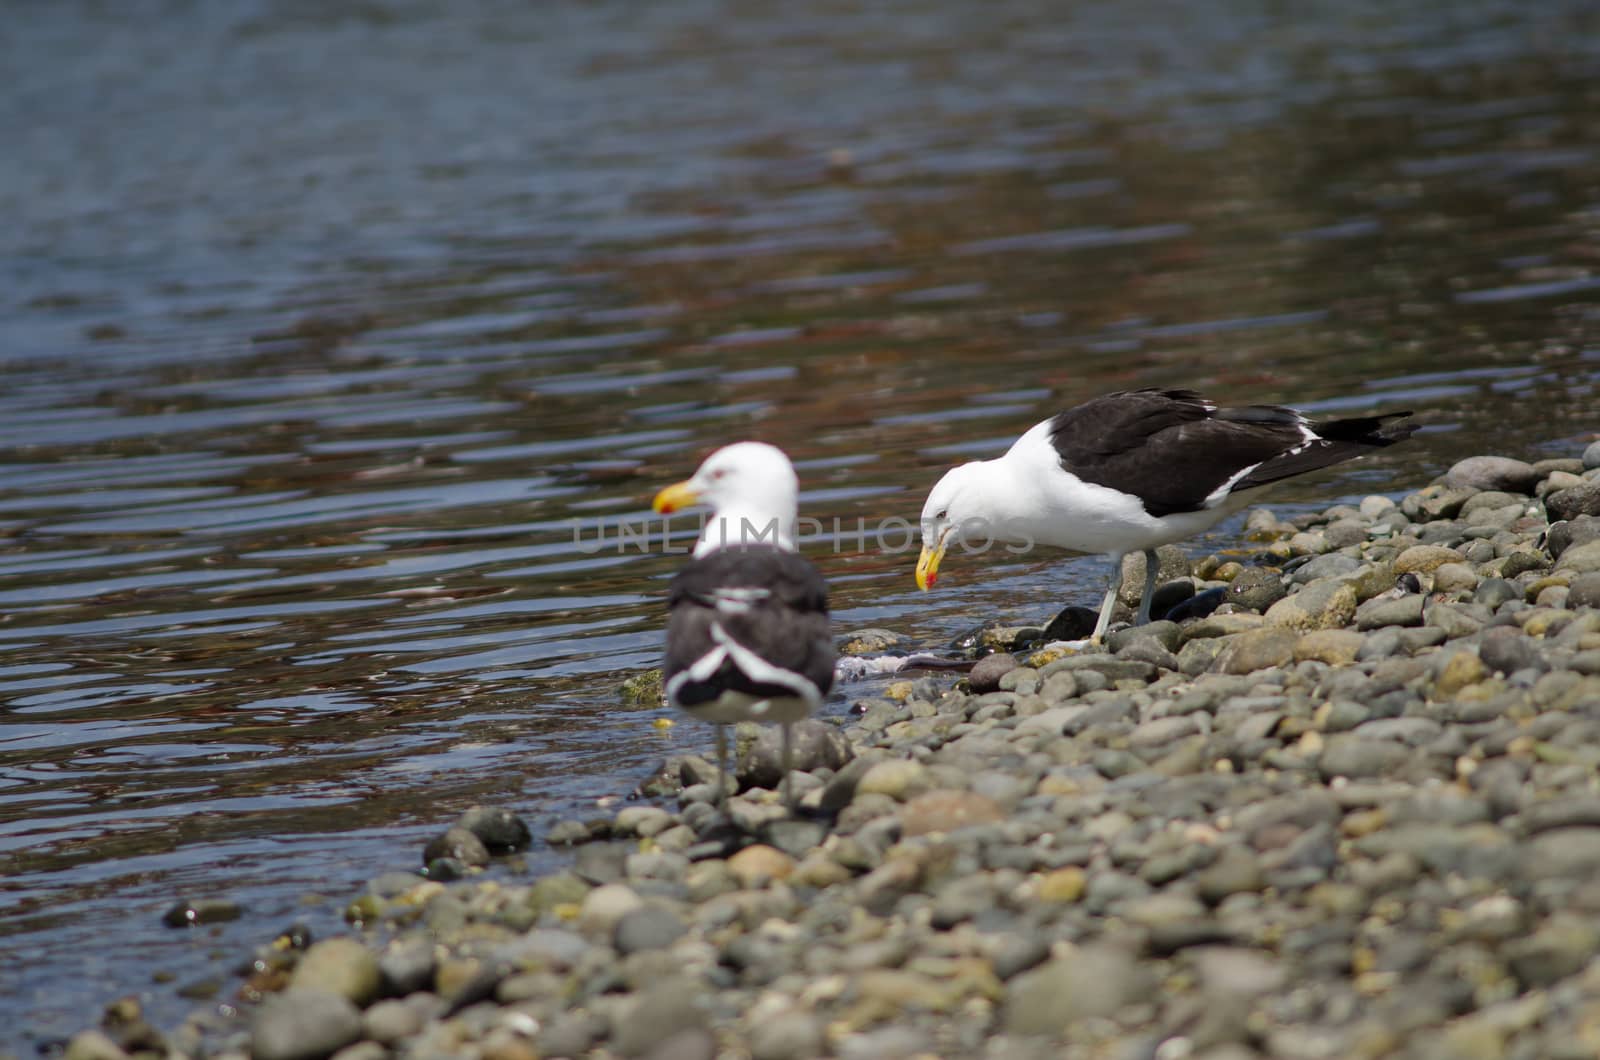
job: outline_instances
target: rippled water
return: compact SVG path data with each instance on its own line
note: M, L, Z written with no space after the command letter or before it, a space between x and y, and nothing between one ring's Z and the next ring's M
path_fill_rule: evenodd
M1 1048L45 1049L127 992L169 1021L204 993L227 1001L238 956L297 917L329 930L360 880L414 863L423 840L475 801L509 804L538 825L628 791L664 753L705 744L707 732L621 708L616 685L659 653L661 592L694 528L651 519L647 499L721 441L754 436L784 445L800 464L804 510L826 528L806 546L832 580L839 628L884 624L933 647L987 616L1029 621L1097 595L1101 561L1038 556L952 562L936 593L916 594L902 534L873 535L885 517L915 518L927 486L948 463L989 454L1058 407L1119 386L1175 384L1322 411L1414 407L1428 428L1407 446L1273 494L1286 507L1413 487L1469 452L1570 456L1596 428L1600 369L1600 16L1587 4L1333 5L1269 14L1255 5L880 5L463 3L102 5L35 5L0 40L11 84L0 105L14 164L1 177L0 282L0 974ZM199 933L167 931L159 915L177 895L237 899L243 918Z

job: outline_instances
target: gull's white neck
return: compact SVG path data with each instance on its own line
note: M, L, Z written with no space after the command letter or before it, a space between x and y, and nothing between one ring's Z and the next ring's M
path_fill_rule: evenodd
M1001 457L979 462L965 489L964 506L969 511L974 509L974 502L984 525L973 527L973 534L980 542L986 534L994 542L1032 542L1037 540L1034 525L1042 513L1033 509L1038 493L1027 488L1022 463L1008 454Z
M695 557L702 557L720 548L741 545L766 545L789 551L796 551L797 511L793 506L782 512L758 506L732 506L719 508L707 516L694 552Z

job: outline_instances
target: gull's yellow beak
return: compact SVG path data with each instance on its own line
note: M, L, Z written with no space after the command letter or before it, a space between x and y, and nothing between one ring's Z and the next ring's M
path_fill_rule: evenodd
M941 534L934 546L924 544L920 555L915 574L917 584L920 589L926 591L935 584L939 566L945 553L947 535Z
M653 499L653 510L660 514L671 514L681 509L698 503L699 497L688 480L664 488Z

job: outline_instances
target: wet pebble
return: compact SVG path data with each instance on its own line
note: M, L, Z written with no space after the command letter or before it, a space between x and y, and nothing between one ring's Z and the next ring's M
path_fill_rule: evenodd
M476 836L490 854L504 854L524 849L531 843L531 833L525 821L511 810L501 807L475 806L465 812L454 827L464 829Z
M476 834L460 826L454 826L429 842L423 851L422 860L425 865L441 859L450 859L470 867L481 867L489 864L491 859L488 848Z
M977 694L999 691L1002 677L1019 666L1021 662L1011 653L995 653L978 660L968 675L970 689Z

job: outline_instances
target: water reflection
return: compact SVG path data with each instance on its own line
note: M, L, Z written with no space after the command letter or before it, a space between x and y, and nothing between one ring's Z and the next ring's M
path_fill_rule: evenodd
M328 928L358 880L413 863L426 835L474 800L508 802L539 823L628 789L659 755L704 741L693 725L662 733L618 703L617 680L656 661L661 592L693 530L653 522L646 499L727 438L757 435L791 450L820 528L805 544L833 581L839 627L886 625L937 646L984 614L1031 621L1097 594L1099 561L999 557L921 597L880 521L915 516L925 489L950 462L991 455L1056 408L1114 387L1182 383L1243 400L1289 401L1316 412L1414 406L1428 427L1412 444L1273 495L1286 506L1411 487L1469 452L1568 456L1592 428L1600 361L1591 276L1594 13L1581 4L1335 9L1282 22L1213 5L1143 18L1136 3L1062 12L1021 4L816 11L707 2L669 9L398 5L384 18L293 6L258 15L180 3L184 17L135 23L112 7L50 5L1 44L15 89L0 106L31 164L0 177L0 207L31 222L0 237L0 274L12 301L0 354L0 829L0 1007L23 1014L3 1031L27 1047L88 1023L90 1008L122 992L146 991L159 1018L183 1008L151 970L192 981L297 916ZM158 914L177 893L241 900L242 920L190 936L161 929ZM215 54L231 55L242 79L197 102Z

